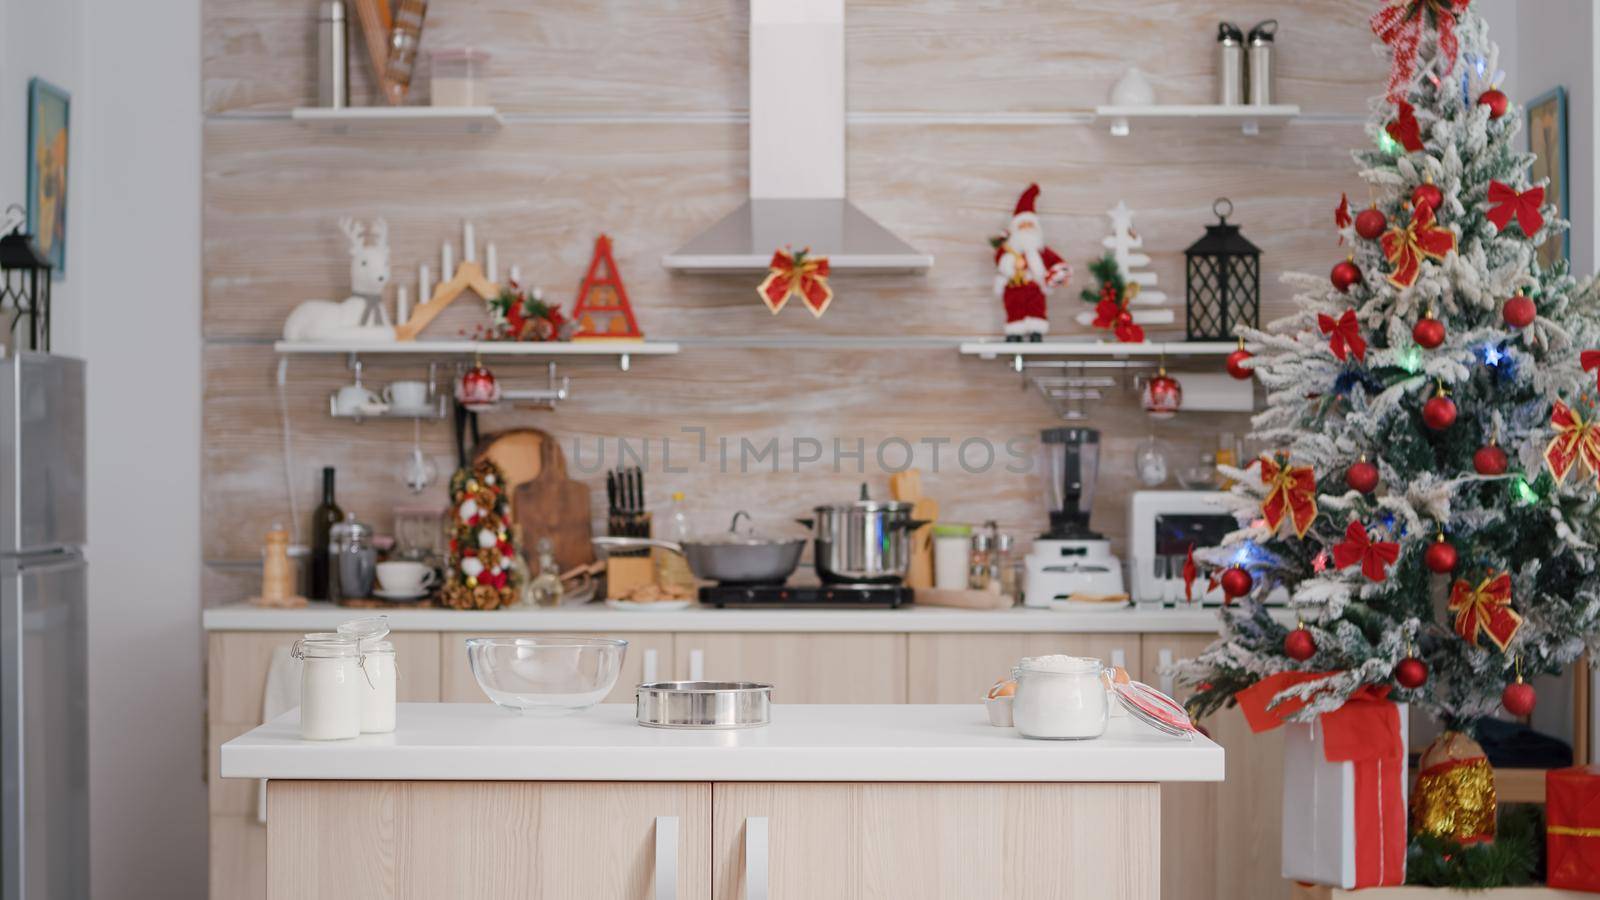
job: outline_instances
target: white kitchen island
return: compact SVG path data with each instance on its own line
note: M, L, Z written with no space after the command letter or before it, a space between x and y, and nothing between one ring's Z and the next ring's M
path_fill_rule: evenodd
M1159 896L1160 782L1222 780L1223 750L1203 737L1173 738L1119 716L1102 739L1082 742L1032 742L987 724L981 705L775 706L769 727L735 731L676 731L638 727L630 705L608 704L565 718L526 717L484 704L401 704L397 732L338 742L301 742L293 712L221 746L222 777L268 779L268 898L638 898L811 900L815 898L959 898L1153 900Z

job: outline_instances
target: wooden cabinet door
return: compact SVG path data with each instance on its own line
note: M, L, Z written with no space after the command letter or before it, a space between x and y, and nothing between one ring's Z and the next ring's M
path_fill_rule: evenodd
M909 701L913 703L979 703L996 680L1010 677L1011 668L1023 657L1058 653L1099 658L1110 664L1121 664L1133 674L1141 670L1141 640L1136 634L1040 634L1004 633L1000 634L913 634L909 636Z
M635 687L641 682L669 678L672 671L672 654L673 638L670 633L624 633L620 634L596 634L584 636L619 638L630 642L615 686L602 702L615 703L634 703ZM448 632L440 635L441 680L440 699L444 702L489 702L478 685L470 669L465 642L469 638L483 636L510 637L537 637L537 634L498 633L485 635Z
M1219 784L1170 784L1162 786L1162 900L1230 900L1237 897L1287 898L1291 886L1281 876L1282 730L1252 734L1237 707L1212 714L1200 723L1226 753L1226 780ZM1159 670L1164 664L1196 656L1216 638L1208 634L1145 635L1143 653L1146 682L1184 700L1193 690L1165 681Z
M409 782L271 781L267 897L271 900L413 900L456 897L477 900L709 900L711 868L710 831L711 785L703 783ZM657 878L672 882L658 891Z
M266 827L259 821L260 789L258 780L218 778L219 746L261 724L264 691L272 659L279 648L287 649L302 632L211 632L208 637L207 713L210 900L261 900L266 892ZM439 697L439 644L437 632L401 632L390 635L396 649L399 701L437 701Z
M847 704L906 703L906 636L902 634L816 633L679 633L675 640L675 675L679 680L756 681L774 684L773 701L777 703Z
M916 784L718 783L713 786L713 898L723 900L760 896L776 900L921 900L984 898L1015 900L1156 900L1160 884L1154 861L1160 788L1152 784Z

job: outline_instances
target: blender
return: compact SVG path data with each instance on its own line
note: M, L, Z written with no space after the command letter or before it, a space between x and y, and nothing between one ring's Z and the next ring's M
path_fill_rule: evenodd
M1036 540L1025 564L1024 606L1039 608L1076 608L1070 597L1100 598L1125 592L1120 561L1112 555L1109 540L1090 528L1090 516L1098 467L1100 435L1096 429L1063 427L1044 430L1041 434L1040 461L1049 513L1050 529ZM1086 604L1107 609L1107 603Z

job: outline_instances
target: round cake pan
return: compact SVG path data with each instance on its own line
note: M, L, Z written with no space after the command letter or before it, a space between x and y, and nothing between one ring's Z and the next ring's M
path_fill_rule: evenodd
M636 690L636 719L639 724L650 727L700 729L730 729L759 727L769 724L771 684L751 682L675 681L639 684Z

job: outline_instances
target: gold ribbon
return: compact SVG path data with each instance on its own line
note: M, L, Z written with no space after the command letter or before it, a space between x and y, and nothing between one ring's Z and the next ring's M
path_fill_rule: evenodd
M1584 837L1600 837L1600 827L1586 827L1547 825L1546 833L1550 835Z

